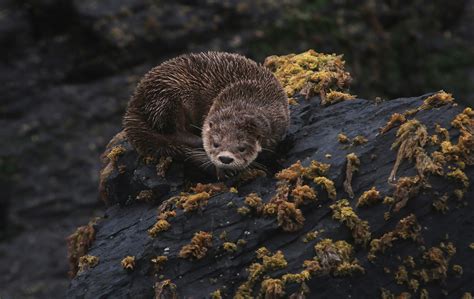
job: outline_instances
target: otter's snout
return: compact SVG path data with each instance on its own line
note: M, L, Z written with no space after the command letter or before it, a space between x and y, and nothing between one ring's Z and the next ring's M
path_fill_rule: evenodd
M221 162L225 164L229 164L233 162L234 160L234 158L227 156L219 156L218 158Z

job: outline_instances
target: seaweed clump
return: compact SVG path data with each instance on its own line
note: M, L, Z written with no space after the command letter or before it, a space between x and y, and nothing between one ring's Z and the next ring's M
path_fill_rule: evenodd
M444 91L440 91L428 97L424 100L422 105L417 109L421 110L425 110L434 108L438 108L445 105L452 104L454 103L454 99L451 94L447 93Z
M330 206L333 212L332 218L338 220L346 225L350 229L356 244L361 244L366 245L369 240L370 240L371 236L370 228L368 222L360 219L354 211L350 206L347 199L343 199Z
M78 227L74 233L67 237L67 248L69 264L70 269L68 273L72 279L77 273L79 269L79 263L80 257L85 256L89 248L92 244L95 239L96 231L94 227L98 220L98 218L93 218L88 224L84 226Z
M425 283L436 280L440 280L443 281L447 278L447 274L449 269L449 263L452 256L456 253L456 249L452 243L446 243L448 244L441 243L439 247L432 247L427 250L423 253L423 261L425 262L426 268L422 268L414 273L421 278Z
M166 256L158 256L150 260L153 264L155 269L155 271L159 271L163 268L165 263L168 261L168 257Z
M155 291L155 299L178 299L177 288L175 284L170 281L172 280L167 279L166 280L160 281L155 283L154 287Z
M360 166L360 161L358 157L357 157L355 153L351 153L346 156L347 161L346 172L346 178L343 184L344 188L344 189L351 199L352 198L354 197L354 193L352 187L352 177L354 172L358 171L358 167Z
M308 185L304 184L304 180L312 180L316 183L323 183L327 185L327 189L330 197L334 195L335 199L335 190L333 182L323 176L329 169L331 165L315 161L311 161L310 166L304 167L299 160L297 162L279 172L275 176L279 181L277 184L277 192L268 202L263 205L262 211L264 215L277 217L278 225L285 231L293 232L302 228L305 219L299 206L310 202L315 202L317 195L316 191ZM240 208L238 213L249 213L250 209L243 210Z
M79 273L87 270L88 269L93 268L98 265L99 261L99 258L95 256L90 255L87 255L80 257L78 267L79 268L78 271Z
M235 299L253 298L252 293L254 287L259 280L263 278L265 274L271 271L285 268L287 266L287 262L284 257L283 253L279 251L272 255L270 251L264 247L260 247L256 252L257 258L263 261L260 263L253 263L247 268L248 276L246 281L239 286L234 297ZM261 293L268 294L272 292L272 283L268 282L262 285Z
M384 134L394 127L398 125L400 125L406 122L407 120L404 114L395 113L393 114L392 114L389 120L386 125L382 128L380 128L380 134Z
M425 126L418 121L419 120L412 119L402 125L397 132L397 140L392 144L392 149L398 148L397 157L393 168L388 179L390 184L396 180L396 173L403 159L416 160L416 168L421 179L423 179L426 172L441 174L442 170L441 166L433 162L433 161L425 152L424 148L428 140L428 134Z
M166 219L160 219L148 230L148 234L153 238L157 236L160 232L170 230L168 229L172 226L171 225Z
M191 240L190 244L183 246L179 253L179 258L189 258L202 259L207 253L209 249L212 245L212 234L206 232L200 231L195 234Z
M351 77L349 73L345 71L342 56L324 54L318 53L313 50L298 54L293 54L281 56L268 56L263 64L272 71L280 82L288 96L292 97L298 92L307 99L315 95L319 95L323 103L328 103L328 94L333 93L332 97L339 99L350 98L350 95L338 96L333 91L339 91L343 92L347 90L351 81Z
M324 273L330 273L335 276L343 276L352 275L355 273L365 273L364 269L353 256L353 247L345 241L341 240L335 242L330 239L324 239L317 243L314 248L316 255L314 259L317 263L317 270L320 269Z
M117 145L112 148L106 156L109 160L115 163L118 161L119 157L125 153L126 151L126 150L123 146L119 145Z
M121 260L121 262L122 268L128 271L130 271L134 270L136 264L135 261L135 257L133 256L128 256Z
M415 214L410 214L410 215L400 220L393 231L388 232L383 235L377 239L374 238L370 243L370 247L368 255L368 259L372 261L376 259L376 253L381 252L383 253L388 248L392 247L394 241L401 239L410 239L417 242L421 241L421 227L418 223Z
M344 101L353 100L357 97L356 96L343 92L338 91L330 90L326 95L325 99L320 103L324 106L328 106L336 103Z
M395 190L393 194L394 203L395 205L393 209L396 213L397 212L406 205L409 199L415 197L420 191L423 186L423 184L419 176L412 177L403 177L399 179L395 187Z
M380 202L381 198L379 190L378 192L375 187L373 187L369 190L364 192L359 198L356 206L358 207L372 205L378 202Z

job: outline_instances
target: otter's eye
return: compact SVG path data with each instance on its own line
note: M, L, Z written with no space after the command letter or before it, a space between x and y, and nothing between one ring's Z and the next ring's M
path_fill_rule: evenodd
M221 145L219 143L215 142L213 144L214 148L217 148Z
M247 149L243 146L239 146L238 149L239 152L243 152Z

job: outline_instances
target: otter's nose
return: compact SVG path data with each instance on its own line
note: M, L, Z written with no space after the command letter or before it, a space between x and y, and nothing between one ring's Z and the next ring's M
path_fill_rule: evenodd
M219 159L222 163L227 164L229 164L233 162L234 160L233 158L226 156L220 156Z

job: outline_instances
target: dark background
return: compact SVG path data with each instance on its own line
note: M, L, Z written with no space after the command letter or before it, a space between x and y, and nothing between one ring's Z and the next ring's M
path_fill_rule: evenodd
M141 0L24 0L12 1L0 0L0 237L0 298L63 298L68 284L65 239L77 226L86 224L91 217L103 215L103 205L98 201L97 188L100 155L109 139L121 129L121 118L128 99L137 81L148 69L167 58L190 51L219 50L239 52L261 62L267 55L295 53L312 48L317 51L344 54L347 67L354 77L352 93L367 99L412 96L442 89L453 93L459 102L472 105L474 98L474 0L407 1L385 0L335 1L215 0L179 1Z

